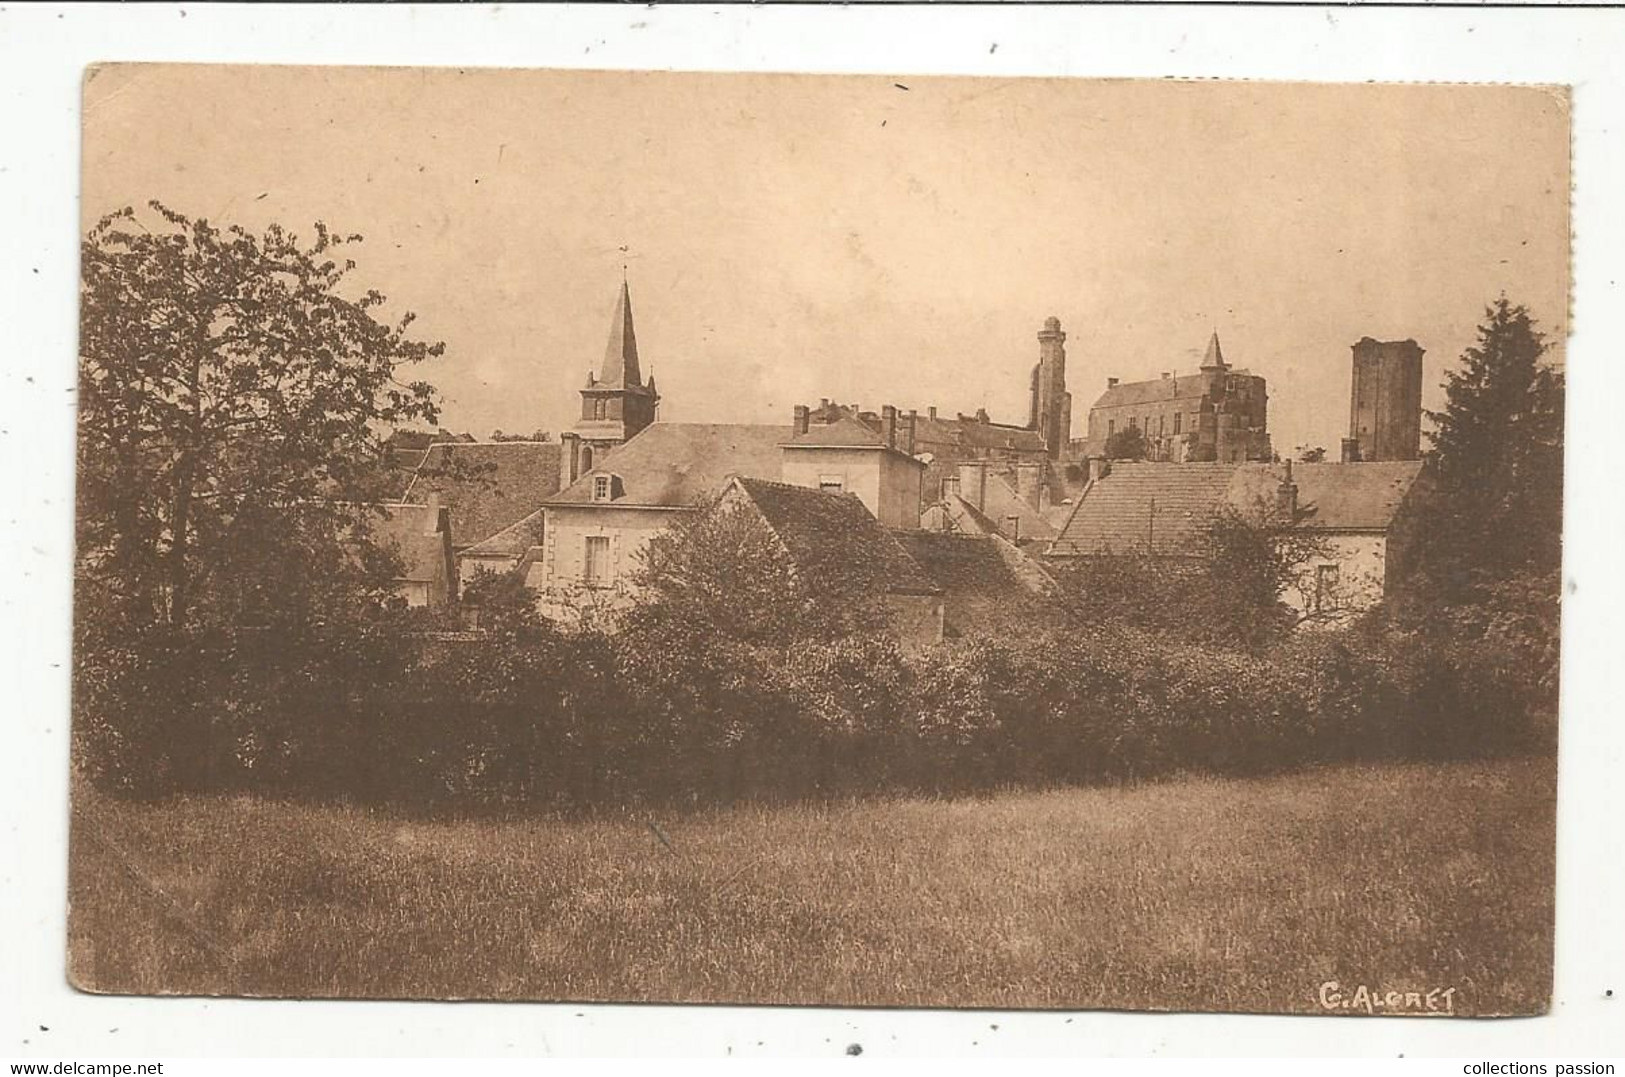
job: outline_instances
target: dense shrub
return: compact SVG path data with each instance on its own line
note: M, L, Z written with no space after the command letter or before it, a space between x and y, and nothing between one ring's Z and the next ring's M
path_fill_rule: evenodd
M197 632L81 642L76 735L81 766L103 786L138 796L177 790L245 790L426 808L564 807L832 796L891 790L971 791L1005 785L1132 781L1186 770L1245 775L1342 760L1435 758L1551 749L1555 688L1530 670L1524 642L1509 631L1462 638L1380 623L1337 633L1302 633L1264 651L1228 650L1119 626L1032 638L950 642L913 654L879 637L769 645L716 636L696 637L654 621L614 635L525 626L502 637L380 629L361 633Z

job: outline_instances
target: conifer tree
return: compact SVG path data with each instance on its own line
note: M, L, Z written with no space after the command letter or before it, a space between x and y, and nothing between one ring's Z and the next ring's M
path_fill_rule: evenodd
M1463 353L1460 367L1446 373L1446 404L1441 411L1428 413L1434 424L1431 453L1441 489L1430 545L1446 551L1456 577L1487 571L1497 574L1521 570L1555 570L1560 563L1564 379L1544 358L1549 347L1524 306L1512 303L1504 295L1488 307L1475 344Z

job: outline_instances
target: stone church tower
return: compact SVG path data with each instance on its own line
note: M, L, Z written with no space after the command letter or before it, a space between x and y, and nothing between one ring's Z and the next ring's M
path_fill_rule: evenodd
M1032 372L1030 413L1028 427L1039 432L1049 459L1059 459L1068 452L1071 433L1071 396L1065 386L1065 333L1056 317L1050 316L1039 333L1040 357Z
M581 417L571 432L579 444L581 471L591 470L595 458L630 439L654 421L659 398L653 376L645 384L641 375L628 285L623 281L616 307L603 363L597 375L589 372L586 386L581 390L582 402Z

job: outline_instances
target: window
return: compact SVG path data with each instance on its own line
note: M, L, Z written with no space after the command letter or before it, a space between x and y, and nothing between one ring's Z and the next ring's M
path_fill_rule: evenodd
M818 484L821 491L838 493L844 491L844 477L840 475L820 475Z
M1110 419L1108 422L1108 437L1115 435L1116 431L1116 424L1115 419Z
M597 501L606 501L611 499L612 487L612 477L608 475L595 475L593 482L593 498Z
M610 576L609 551L610 541L608 536L586 536L583 569L583 580L589 586L607 586L611 583Z
M945 477L941 481L941 497L944 499L952 495L957 495L960 490L960 481L957 475Z
M1315 583L1314 608L1323 611L1337 608L1338 602L1339 565L1334 564L1324 564L1316 566Z
M608 401L604 398L596 398L593 402L593 419L606 419L608 416Z
M1163 436L1166 432L1166 415L1158 415L1158 436Z
M1176 436L1182 433L1182 419L1183 413L1179 412L1175 412L1173 416L1173 432Z

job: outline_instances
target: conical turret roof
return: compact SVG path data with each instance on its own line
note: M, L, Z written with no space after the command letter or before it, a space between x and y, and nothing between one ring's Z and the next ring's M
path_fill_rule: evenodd
M613 318L608 344L598 380L600 386L608 388L623 388L642 387L639 362L628 283L623 281Z

